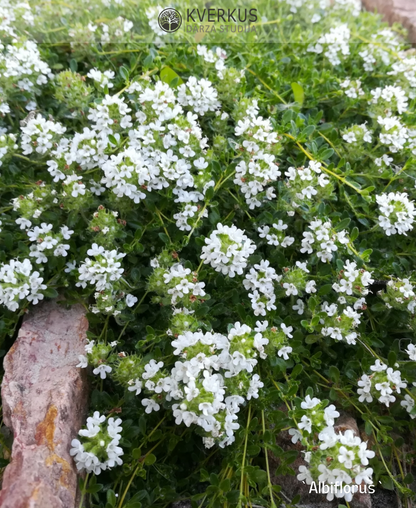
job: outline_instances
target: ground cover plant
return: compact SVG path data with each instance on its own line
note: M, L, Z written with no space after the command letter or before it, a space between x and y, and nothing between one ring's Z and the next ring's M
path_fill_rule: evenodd
M18 3L0 0L0 185L1 207L0 295L3 354L14 337L22 316L42 300L64 295L63 305L81 301L89 319L88 343L78 365L91 375L90 417L72 443L71 454L83 475L81 504L97 507L163 507L182 499L192 499L193 506L277 506L288 501L273 482L274 475L296 474L299 481L344 485L334 496L346 507L359 485L377 485L396 490L405 506L411 506L415 431L416 370L414 245L416 129L414 111L416 92L416 56L400 26L387 27L378 16L360 11L359 0L282 0L276 3L258 1L258 31L223 35L176 32L174 38L161 30L156 20L163 7L147 2L116 1ZM363 431L360 439L350 431L334 432L334 426L342 411L354 415ZM275 439L288 430L293 442L301 444L305 465L291 469L299 451L284 451ZM278 469L270 467L271 454L279 459ZM172 6L183 11L189 4L179 2Z

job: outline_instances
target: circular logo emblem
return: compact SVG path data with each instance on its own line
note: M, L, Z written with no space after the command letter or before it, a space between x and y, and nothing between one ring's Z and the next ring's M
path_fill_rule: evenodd
M160 28L164 31L170 33L176 32L180 27L182 23L182 18L180 13L176 9L170 8L166 8L160 12L158 19L158 23Z

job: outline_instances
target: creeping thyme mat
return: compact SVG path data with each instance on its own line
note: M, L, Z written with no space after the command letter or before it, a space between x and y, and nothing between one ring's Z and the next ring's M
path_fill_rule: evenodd
M193 507L277 507L288 500L273 481L275 475L297 475L297 481L341 487L322 496L348 506L357 487L379 486L396 491L404 507L411 507L416 413L415 264L416 56L400 26L388 28L377 16L360 11L359 0L301 0L259 1L256 6L263 37L253 32L231 35L222 44L178 30L173 43L156 22L162 7L148 1L20 2L0 1L0 160L1 168L0 331L6 346L15 334L21 316L44 299L63 295L67 304L82 302L89 314L88 342L77 366L91 377L90 417L72 442L71 454L80 472L81 506L108 508L166 507L176 500L191 499ZM362 435L333 429L342 412L356 417ZM279 445L281 432L289 432L294 450L285 450ZM300 454L304 464L293 470L291 465ZM142 42L144 28L152 32L149 41ZM173 6L182 11L188 6L180 0ZM278 469L271 467L271 455L278 459Z

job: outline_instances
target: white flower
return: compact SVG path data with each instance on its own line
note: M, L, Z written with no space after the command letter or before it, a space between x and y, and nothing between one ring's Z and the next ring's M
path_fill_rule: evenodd
M291 441L294 445L295 444L302 439L302 434L299 430L292 428L287 432L292 436Z
M353 465L353 462L355 458L355 454L352 450L348 450L345 446L341 446L339 449L339 453L338 458L339 462L343 464L346 468L351 469Z
M135 304L138 300L138 298L133 295L129 294L127 294L126 297L126 305L129 307L131 307L135 305Z
M416 346L413 344L409 344L406 350L406 352L408 355L411 361L416 361Z
M312 432L312 420L305 415L303 416L302 416L301 420L298 425L299 428L303 430L303 429L310 433Z
M324 411L324 417L327 425L329 426L333 426L334 424L335 418L339 418L340 414L336 409L337 408L333 405L329 405L331 406L326 407Z
M84 368L88 367L88 360L86 356L84 355L80 355L78 356L79 362L75 367Z
M128 391L135 392L135 395L139 395L141 393L143 384L142 381L138 378L136 378L131 386L128 387Z
M311 395L306 395L305 399L306 400L302 401L301 406L302 409L311 409L320 404L321 400L315 397L312 400L310 396Z
M146 399L142 399L142 405L146 407L145 411L148 415L149 414L153 411L159 411L160 407L160 405L156 403L156 401L152 399L144 398Z
M109 366L104 364L101 364L93 370L93 374L98 375L100 375L101 379L106 379L107 373L109 373L112 371L112 367Z

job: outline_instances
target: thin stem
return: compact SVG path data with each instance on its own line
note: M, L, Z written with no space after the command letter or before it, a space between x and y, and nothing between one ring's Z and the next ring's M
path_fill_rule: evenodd
M245 465L247 449L248 435L248 431L251 419L251 404L249 404L248 412L248 416L246 428L245 439L241 469L240 486L240 497L238 507L241 507L241 500L243 496L244 477L245 471Z
M86 491L87 484L88 482L90 472L89 474L88 472L85 478L81 495L81 498L79 508L82 508L83 506L83 502Z
M283 104L287 104L287 102L274 90L258 76L255 72L248 68L246 68L246 70L256 77L262 84L278 98Z
M275 508L276 506L273 496L273 491L270 478L270 473L268 457L268 451L266 447L265 448L265 455L266 469L268 481L268 485L270 498L271 502L271 508ZM262 410L262 425L263 435L264 435L266 430L265 427L265 423L264 410Z

